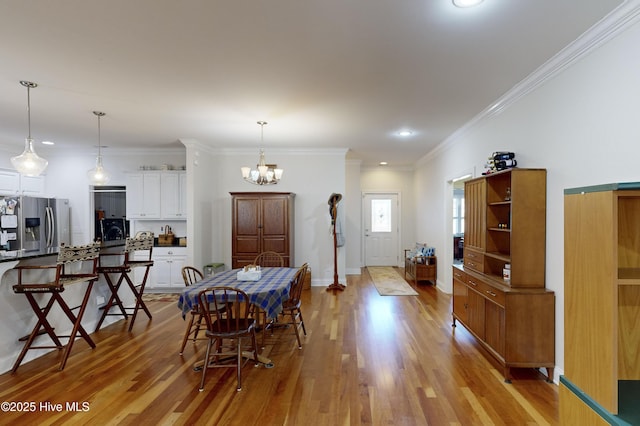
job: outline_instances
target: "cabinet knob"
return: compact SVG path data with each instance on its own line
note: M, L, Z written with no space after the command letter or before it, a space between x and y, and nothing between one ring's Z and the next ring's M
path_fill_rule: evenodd
M468 283L474 286L477 286L477 284L471 280L468 280Z

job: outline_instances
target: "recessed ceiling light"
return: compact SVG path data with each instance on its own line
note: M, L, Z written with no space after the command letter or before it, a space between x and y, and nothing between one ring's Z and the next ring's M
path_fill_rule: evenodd
M408 130L402 130L398 132L398 135L402 137L407 137L412 135L413 133L412 131Z
M483 0L452 0L453 4L457 7L464 8L472 7L480 4Z
M42 141L41 143L44 145L54 145L54 142L50 141Z
M383 161L379 163L380 166L384 166L388 165L388 162L384 161Z

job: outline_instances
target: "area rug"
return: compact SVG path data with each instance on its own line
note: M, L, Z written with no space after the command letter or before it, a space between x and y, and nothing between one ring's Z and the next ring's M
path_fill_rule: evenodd
M177 302L180 296L180 293L143 293L142 300L152 302L152 301L165 302Z
M367 267L368 271L379 294L383 296L393 296L418 295L418 294L393 267Z

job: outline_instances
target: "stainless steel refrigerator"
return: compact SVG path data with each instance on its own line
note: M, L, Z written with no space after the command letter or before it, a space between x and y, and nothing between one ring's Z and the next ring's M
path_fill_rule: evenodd
M70 245L70 214L69 201L64 199L29 197L24 196L18 197L10 196L0 199L0 229L4 249L31 251L40 251L60 246L61 244Z

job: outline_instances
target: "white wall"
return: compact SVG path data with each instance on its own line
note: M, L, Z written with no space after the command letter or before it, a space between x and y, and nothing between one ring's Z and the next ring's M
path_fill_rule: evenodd
M361 171L361 162L354 160L348 160L346 165L345 184L345 194L339 206L344 214L343 230L345 238L345 245L337 250L341 251L344 250L345 254L346 275L360 275L363 264L361 245L362 200L360 179Z
M222 262L224 258L220 242L222 229L220 205L220 201L217 196L219 184L219 159L212 153L211 149L194 140L181 140L186 148L187 174L187 218L187 233L188 239L187 243L188 263L202 270L204 265L214 262Z
M346 149L306 150L281 150L265 148L266 163L275 163L285 171L278 185L257 186L244 181L241 176L240 167L247 165L252 166L256 164L258 159L258 150L220 150L217 172L212 170L210 176L218 180L215 212L219 212L221 219L219 226L222 231L218 240L222 247L223 261L228 267L231 263L231 198L228 192L295 192L295 264L300 265L307 262L312 269L312 285L327 285L333 282L333 239L329 232L330 220L327 201L332 192L345 193L345 163ZM345 250L338 250L338 270L340 282L345 283ZM196 187L200 185L210 185L206 182L195 182Z
M640 135L640 57L637 53L640 45L640 24L636 23L632 27L589 54L499 114L476 125L421 162L415 180L426 184L417 209L422 212L430 204L447 199L444 190L447 181L455 176L456 171L476 170L476 174L482 173L487 156L493 151L506 150L515 152L519 167L547 169L547 205L546 286L556 293L556 377L564 371L564 308L564 290L563 191L567 188L614 182L639 181ZM447 227L426 228L417 220L417 235L443 242L451 232ZM428 211L429 218L438 223L447 222L439 213ZM449 270L447 281L451 282ZM453 169L446 165L455 165Z

